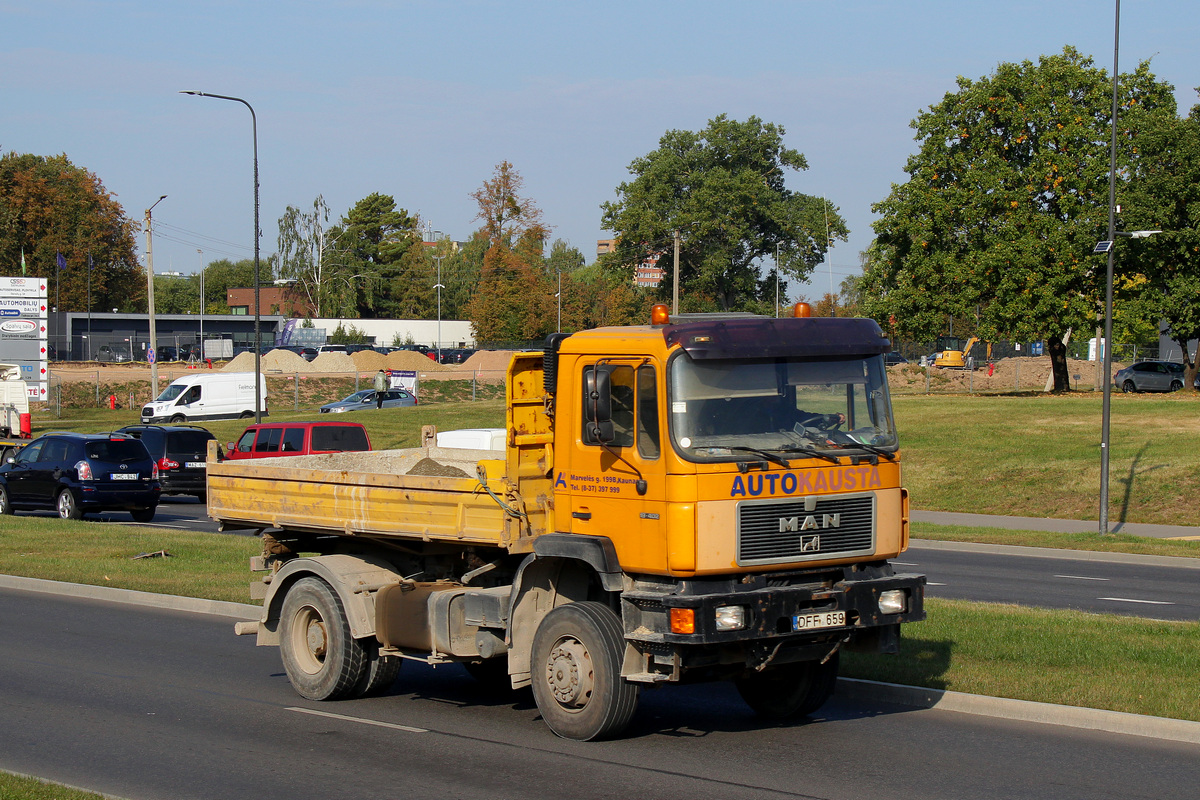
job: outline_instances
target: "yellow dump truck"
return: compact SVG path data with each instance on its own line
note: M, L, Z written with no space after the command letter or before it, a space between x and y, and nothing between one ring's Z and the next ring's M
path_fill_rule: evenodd
M436 665L458 662L481 681L531 689L549 728L563 737L584 740L617 735L635 714L640 689L678 681L729 679L753 710L770 719L813 712L833 693L842 648L897 653L901 623L923 619L924 575L895 574L888 560L905 551L908 539L908 504L882 355L891 347L877 323L864 319L770 318L744 315L671 318L658 306L649 325L551 335L542 352L518 353L509 366L504 450L439 449L429 430L421 447L399 450L220 462L210 449L207 511L225 529L259 529L265 545L253 594L263 600L261 621L240 627L263 645L278 645L291 684L305 698L323 700L375 694L392 685L405 658Z

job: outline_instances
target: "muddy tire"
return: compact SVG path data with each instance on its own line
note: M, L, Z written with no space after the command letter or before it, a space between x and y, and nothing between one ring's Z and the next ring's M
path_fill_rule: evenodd
M341 600L333 589L320 578L309 577L300 580L289 589L283 603L280 622L280 645L282 661L290 682L300 695L311 700L336 700L352 695L366 674L368 656L365 648L351 636L349 625Z
M639 691L637 686L622 679L620 672L624 641L620 623L613 611L603 604L592 602L580 602L557 607L549 612L540 623L534 637L531 665L533 694L543 719L555 734L567 739L585 741L614 736L624 730L636 711Z
M783 665L760 673L750 671L734 681L736 688L747 705L760 717L776 720L808 715L818 710L833 695L838 672L838 654L822 665L817 662L803 662Z
M379 645L374 639L367 639L356 642L363 649L366 662L362 678L351 693L352 697L368 697L383 694L394 684L401 670L402 658L379 655Z

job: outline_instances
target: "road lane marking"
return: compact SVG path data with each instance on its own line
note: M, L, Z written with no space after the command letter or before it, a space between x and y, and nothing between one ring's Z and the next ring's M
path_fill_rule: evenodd
M1108 581L1112 579L1100 577L1081 576L1069 575L1055 575L1052 577L1058 578L1079 580L1102 581Z
M1162 605L1175 605L1175 602L1163 601L1157 601L1140 599L1109 597L1100 597L1098 600L1112 601L1117 602L1124 602L1141 604Z
M425 729L344 715L298 707L287 707L286 710L316 716L398 730L415 733L424 733L429 731Z

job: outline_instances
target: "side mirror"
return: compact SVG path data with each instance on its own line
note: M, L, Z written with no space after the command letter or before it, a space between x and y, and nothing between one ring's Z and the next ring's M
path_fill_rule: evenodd
M612 442L615 437L611 413L611 382L609 369L604 366L597 366L585 373L584 400L585 417L584 438L586 443L601 444Z

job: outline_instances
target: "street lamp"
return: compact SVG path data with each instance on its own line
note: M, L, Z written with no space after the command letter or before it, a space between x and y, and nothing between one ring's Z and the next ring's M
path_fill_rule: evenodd
M437 261L438 268L437 275L437 282L434 287L437 291L437 340L435 346L439 365L441 361L440 345L441 341L440 329L441 321L441 292L444 287L441 280L441 265L445 255L432 256L432 258Z
M237 97L219 95L190 90L185 90L180 92L189 95L222 99L242 103L250 111L252 118L253 152L254 162L254 291L255 307L254 318L255 390L255 422L261 423L262 410L261 405L262 386L261 363L260 300L260 259L259 194L256 117L253 107L245 100Z
M151 216L152 209L167 196L162 194L145 212L146 250L147 254L148 311L149 339L147 356L150 362L152 390L151 399L158 398L158 378L156 350L156 324L154 298L153 263L152 247Z
M205 307L205 268L202 249L197 249L200 259L199 291L200 295L199 322L199 330L200 350L199 359L203 362L204 356L204 338L203 327Z

